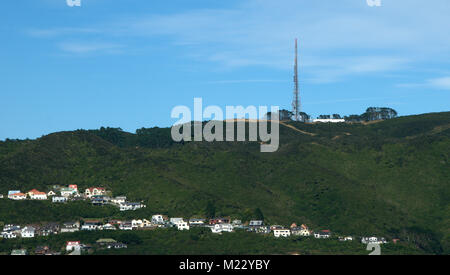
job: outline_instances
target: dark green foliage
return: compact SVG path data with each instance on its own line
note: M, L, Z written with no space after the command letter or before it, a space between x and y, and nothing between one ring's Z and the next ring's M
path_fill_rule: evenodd
M256 220L260 220L264 221L264 216L261 209L260 208L256 208L258 209L255 209L254 215L254 219Z
M371 124L312 124L290 121L284 122L295 129L280 125L280 148L276 153L266 154L260 153L260 144L256 142L189 142L182 144L171 143L170 129L141 129L134 134L111 128L89 131L60 132L34 140L0 142L0 192L6 196L7 190L18 189L26 191L36 188L47 192L52 185L78 184L81 189L93 186L103 186L114 191L114 195L126 195L132 200L143 200L147 208L134 212L120 213L116 208L96 207L84 204L53 205L49 202L14 202L4 199L0 201L0 222L15 223L46 221L66 221L77 217L94 218L100 217L147 218L156 213L186 217L229 216L246 220L252 219L258 207L262 212L266 223L288 225L294 222L307 224L314 229L328 229L341 234L377 235L393 238L409 239L416 248L429 253L450 253L450 161L450 113L437 113L417 116L402 117ZM202 238L188 233L187 240ZM313 134L304 134L294 129Z

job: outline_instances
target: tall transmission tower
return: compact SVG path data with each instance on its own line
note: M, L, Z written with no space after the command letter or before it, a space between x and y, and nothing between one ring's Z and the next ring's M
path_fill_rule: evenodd
M299 92L298 70L298 43L296 38L295 41L295 55L294 76L294 98L292 103L294 120L299 122L300 118L301 106Z

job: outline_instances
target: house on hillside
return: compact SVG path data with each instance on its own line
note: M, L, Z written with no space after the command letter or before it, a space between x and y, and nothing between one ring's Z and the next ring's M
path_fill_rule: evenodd
M14 249L13 251L12 249L11 255L14 256L22 256L27 255L27 250L25 249Z
M59 197L57 196L53 196L52 199L52 203L64 203L68 201L68 198L63 196Z
M91 231L98 230L99 228L99 226L100 222L98 221L85 221L81 227L81 230Z
M152 218L152 222L153 224L157 224L160 225L165 223L168 219L167 217L163 215L157 214L158 215L153 215Z
M262 220L251 220L249 223L248 230L252 232L256 232L258 229L258 228L262 227L264 223L263 222Z
M2 194L0 194L0 199L3 199L4 197L4 195Z
M47 194L45 192L41 192L35 189L34 189L30 191L26 194L31 198L29 199L36 200L47 200Z
M291 228L291 234L295 236L309 237L311 235L311 231L309 229L306 225L302 224L301 227L297 227Z
M42 236L46 236L55 235L59 234L60 230L60 226L58 223L52 222L46 224L39 229L39 235Z
M134 211L139 209L147 207L145 205L141 203L126 202L121 204L120 205L120 211Z
M21 237L24 238L34 238L35 236L35 228L31 226L27 226L23 228L21 232Z
M127 247L127 245L119 242L115 242L117 243L111 243L106 245L107 248L110 249L126 249Z
M229 224L222 223L218 223L211 227L212 234L213 233L214 233L218 234L224 232L233 232L233 227L232 225L228 223Z
M228 224L230 223L230 219L229 218L225 218L222 217L218 218L210 219L210 225L221 224Z
M170 223L176 226L178 230L189 230L190 228L188 223L182 218L171 218L170 221Z
M55 192L52 190L47 193L47 197L49 197L56 196L56 192Z
M9 191L8 194L8 198L12 200L25 200L27 196L25 195L27 194L22 193L19 191Z
M62 188L61 187L60 192L61 196L65 197L69 197L73 196L77 194L77 191L75 189L71 188L64 188L66 187Z
M291 235L291 231L288 229L278 229L280 228L273 230L274 234L274 236L278 238L281 237L289 237Z
M106 189L101 187L93 187L85 189L85 196L89 198L91 198L93 196L101 195L105 195L106 193Z
M81 249L81 245L80 241L67 241L66 244L66 251L79 250Z
M322 230L318 232L316 232L314 233L314 237L318 239L326 239L331 237L331 231L329 230Z
M78 193L78 186L74 184L72 184L67 187L73 190L77 193Z
M119 205L126 202L127 198L126 196L118 196L114 198L112 198L111 202L117 205Z
M114 225L110 223L107 223L102 226L102 230L117 230L117 229Z
M189 221L190 226L203 226L205 223L205 219L195 218L191 218Z
M122 222L119 226L119 229L122 230L129 231L133 230L132 221L126 221Z
M67 222L63 223L63 224L60 231L62 232L60 233L71 233L76 232L80 230L80 222L76 221L72 221L74 222Z

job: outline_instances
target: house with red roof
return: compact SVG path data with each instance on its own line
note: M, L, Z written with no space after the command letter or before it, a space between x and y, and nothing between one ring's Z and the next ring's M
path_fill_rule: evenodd
M85 191L85 196L89 198L93 197L94 196L98 196L105 195L106 193L106 189L101 187L94 187L90 188L87 188Z
M31 198L29 199L36 200L47 200L47 194L45 192L41 192L35 189L34 189L30 191L26 194Z

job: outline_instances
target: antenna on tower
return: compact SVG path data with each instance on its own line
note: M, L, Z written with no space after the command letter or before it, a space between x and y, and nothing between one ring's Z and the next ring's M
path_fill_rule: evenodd
M301 109L299 91L298 71L298 43L296 38L295 40L295 56L294 75L294 98L292 103L294 120L299 122L300 118L300 113Z

